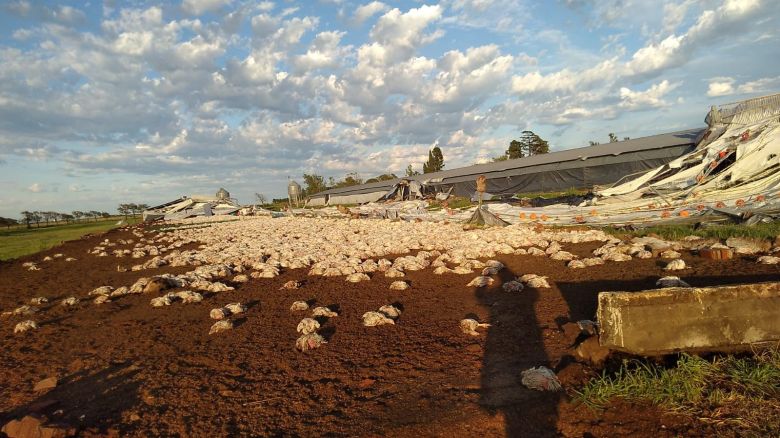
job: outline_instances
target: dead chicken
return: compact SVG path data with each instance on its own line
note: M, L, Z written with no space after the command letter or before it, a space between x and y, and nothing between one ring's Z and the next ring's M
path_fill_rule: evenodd
M216 308L211 310L209 315L211 319L221 320L229 317L232 313L229 309L222 307L224 308Z
M303 318L299 323L296 330L302 334L309 334L314 333L320 328L320 324L317 320L310 318Z
M467 318L462 320L461 320L459 325L462 332L469 335L476 336L480 334L475 330L478 328L489 328L491 325L487 323L481 323L471 318Z
M370 311L362 314L363 324L364 326L369 327L378 326L388 324L394 325L395 323L393 319L387 317L384 313Z
M369 281L370 277L364 273L354 273L347 276L346 279L347 282L356 283L363 281Z
M213 334L232 329L233 327L233 322L228 319L224 319L214 323L211 327L209 331L209 335Z
M283 286L279 289L285 289L292 290L300 288L301 284L301 282L293 280L290 280L283 284Z
M247 306L240 303L231 303L224 306L227 309L233 314L240 314L245 312L249 309L248 308Z
M683 259L675 259L668 263L664 269L665 270L682 270L686 268L686 265Z
M472 281L467 284L467 286L471 287L475 287L479 288L488 286L492 285L494 281L492 278L485 276L476 276Z
M73 306L79 303L79 299L75 297L71 296L62 300L61 305L64 306Z
M408 288L409 286L407 282L403 281L395 281L390 284L389 289L392 290L399 290L397 291L409 289Z
M549 288L550 286L547 280L547 276L540 276L536 274L526 274L518 278L528 286L534 288Z
M553 371L545 367L535 367L521 372L521 383L531 389L537 390L556 391L561 389L560 383L557 377Z
M173 294L178 298L185 304L202 302L203 297L200 293L192 291L180 291Z
M521 282L514 280L506 282L502 286L503 290L507 292L519 292L523 290L524 288L523 284Z
M383 305L377 310L380 312L384 314L388 317L394 320L398 318L402 312L399 308L393 305Z
M309 306L307 302L303 301L296 301L290 306L290 311L304 311L309 309Z
M26 320L19 323L15 325L14 329L14 333L19 333L38 328L38 326L35 321L30 320Z
M35 297L31 299L30 302L33 305L39 305L44 304L49 302L48 298L44 297Z
M327 342L322 336L316 333L312 333L308 334L305 334L299 337L296 341L296 348L300 351L304 352L310 350L318 348L323 344L326 344Z
M337 317L338 313L325 306L320 306L322 307L317 307L313 309L312 314L313 316L332 317Z

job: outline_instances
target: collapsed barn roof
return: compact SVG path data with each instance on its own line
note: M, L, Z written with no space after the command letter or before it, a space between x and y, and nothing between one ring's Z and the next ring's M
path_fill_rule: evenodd
M415 176L347 187L330 189L310 196L310 205L359 203L376 201L393 188L403 179L412 179L438 191L446 191L452 189L454 194L461 196L469 196L474 192L476 176L485 175L488 182L488 191L492 194L511 194L523 192L563 190L613 183L628 175L646 171L664 164L692 150L705 129L701 128L669 133L542 154L529 157L475 165Z

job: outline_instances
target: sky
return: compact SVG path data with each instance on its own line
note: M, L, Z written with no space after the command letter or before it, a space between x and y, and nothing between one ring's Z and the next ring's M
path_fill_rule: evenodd
M409 164L420 171L430 148L440 146L448 169L483 162L501 154L523 130L532 130L548 141L553 151L608 141L608 133L633 138L702 126L709 105L724 104L755 96L780 92L780 14L777 0L531 0L353 1L349 0L269 1L221 0L62 2L13 0L0 2L0 185L0 216L17 218L22 210L94 210L115 212L118 203L160 203L183 195L213 194L222 186L242 203L253 203L256 191L270 198L285 196L288 177L301 182L303 172L338 178L353 171L367 178L391 172L401 176Z

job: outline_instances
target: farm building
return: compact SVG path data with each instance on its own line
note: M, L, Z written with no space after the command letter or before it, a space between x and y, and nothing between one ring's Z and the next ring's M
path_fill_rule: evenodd
M612 184L627 176L654 169L692 150L705 131L701 128L681 131L622 141L566 150L517 159L481 164L415 176L323 191L309 197L308 206L355 204L378 201L389 195L405 198L421 192L448 192L460 196L472 196L476 187L475 179L480 175L486 175L488 194L497 195L546 191L561 191L573 188L590 188L596 185Z

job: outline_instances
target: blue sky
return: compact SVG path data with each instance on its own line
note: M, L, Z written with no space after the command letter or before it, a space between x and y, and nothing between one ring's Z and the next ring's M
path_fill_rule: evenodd
M441 146L447 169L482 162L500 154L521 130L531 129L549 141L554 151L586 145L589 140L606 141L608 132L631 138L700 126L709 106L780 91L780 10L774 0L552 0L548 1L464 0L394 2L333 0L299 2L226 0L49 2L13 0L0 3L0 185L0 216L18 218L20 210L114 210L119 202L157 203L183 194L211 194L223 186L242 202L251 202L256 191L275 198L284 194L288 176L299 180L304 172L339 178L354 170L367 178L390 171L401 175L409 163L419 170L431 146Z

